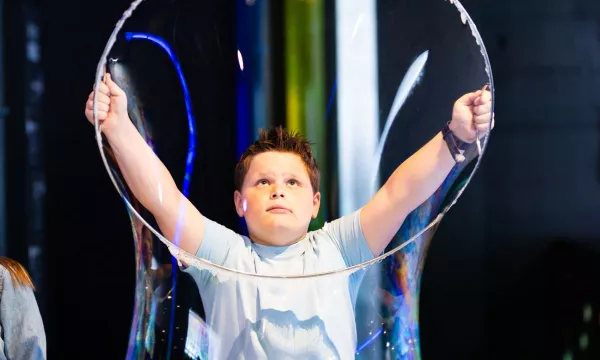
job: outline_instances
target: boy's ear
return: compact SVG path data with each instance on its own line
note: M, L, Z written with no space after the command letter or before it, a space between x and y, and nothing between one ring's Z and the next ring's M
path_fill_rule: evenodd
M234 202L236 210L237 213L239 217L243 217L245 212L244 207L244 199L241 194L237 189L234 193Z
M314 194L313 199L313 206L312 219L317 218L319 212L320 206L321 196L320 192L318 192Z

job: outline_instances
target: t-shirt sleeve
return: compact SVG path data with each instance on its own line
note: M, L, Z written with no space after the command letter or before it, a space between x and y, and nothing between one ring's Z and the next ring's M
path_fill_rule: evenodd
M2 338L0 341L4 343L0 349L8 359L32 359L41 360L46 358L46 338L43 323L35 297L31 288L22 285L17 287L13 283L10 274L3 266L0 270L0 282L2 282L2 290L0 298L0 323L2 331Z
M324 230L330 237L341 253L347 266L353 266L373 259L374 257L365 239L360 222L360 209L352 213L335 220L325 225Z
M204 232L200 247L195 255L197 257L218 265L225 265L233 257L238 256L245 250L245 241L241 235L216 222L204 217ZM189 266L182 270L188 273L194 277L199 286L209 285L207 281L210 277L209 271L199 269L193 266Z
M243 237L239 234L205 217L204 218L204 233L201 244L196 254L197 257L204 259L219 265L224 265L228 259L229 256L232 256L243 248L245 243Z

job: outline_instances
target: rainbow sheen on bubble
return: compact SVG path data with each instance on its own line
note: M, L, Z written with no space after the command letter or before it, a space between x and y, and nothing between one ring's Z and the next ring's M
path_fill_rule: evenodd
M449 121L454 101L463 94L487 85L495 93L489 60L477 29L460 2L439 0L381 1L359 0L317 1L285 0L277 3L264 1L170 1L149 0L134 2L117 24L97 67L96 87L106 69L127 94L129 115L139 133L172 175L182 194L203 213L244 236L247 225L232 212L214 210L233 206L229 180L218 181L226 172L215 166L230 165L232 177L236 160L257 136L258 129L281 125L301 133L315 144L313 149L321 171L322 207L309 229L316 231L363 206L391 174L393 170L430 139ZM421 274L435 230L446 213L466 189L483 156L489 136L467 155L474 160L456 166L433 195L410 214L382 256L349 267L284 274L259 274L245 269L218 265L178 248L180 229L187 214L180 208L178 228L172 240L164 237L154 217L129 190L109 145L96 121L96 137L104 165L129 211L135 243L137 276L133 317L126 359L294 358L420 359L418 305ZM203 274L210 282L269 296L256 296L257 308L231 311L231 325L239 326L239 333L224 332L216 308L239 293L224 290L221 297L212 297L182 269L184 265ZM353 307L344 321L324 321L342 302L341 290L357 283ZM304 317L293 305L296 301L311 304L317 317ZM156 191L161 200L164 189L160 183ZM145 176L156 176L152 165ZM256 342L259 346L239 345L243 342Z

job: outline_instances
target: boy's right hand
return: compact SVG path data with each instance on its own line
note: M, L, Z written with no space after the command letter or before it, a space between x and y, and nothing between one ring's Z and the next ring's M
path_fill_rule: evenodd
M104 132L128 121L127 104L127 97L125 93L117 84L113 82L109 73L106 73L103 82L100 83L97 100L97 118ZM94 124L93 113L93 108L94 90L89 95L86 105L85 112L86 117L90 123Z

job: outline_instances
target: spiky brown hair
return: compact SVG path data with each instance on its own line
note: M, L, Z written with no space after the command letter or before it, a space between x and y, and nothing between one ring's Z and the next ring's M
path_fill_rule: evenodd
M236 189L241 191L243 184L253 158L260 153L271 152L283 152L296 154L301 158L307 170L314 194L319 191L320 177L320 172L313 154L310 142L305 139L295 132L289 132L280 126L273 129L260 129L258 140L248 147L241 157L235 168L235 185Z

